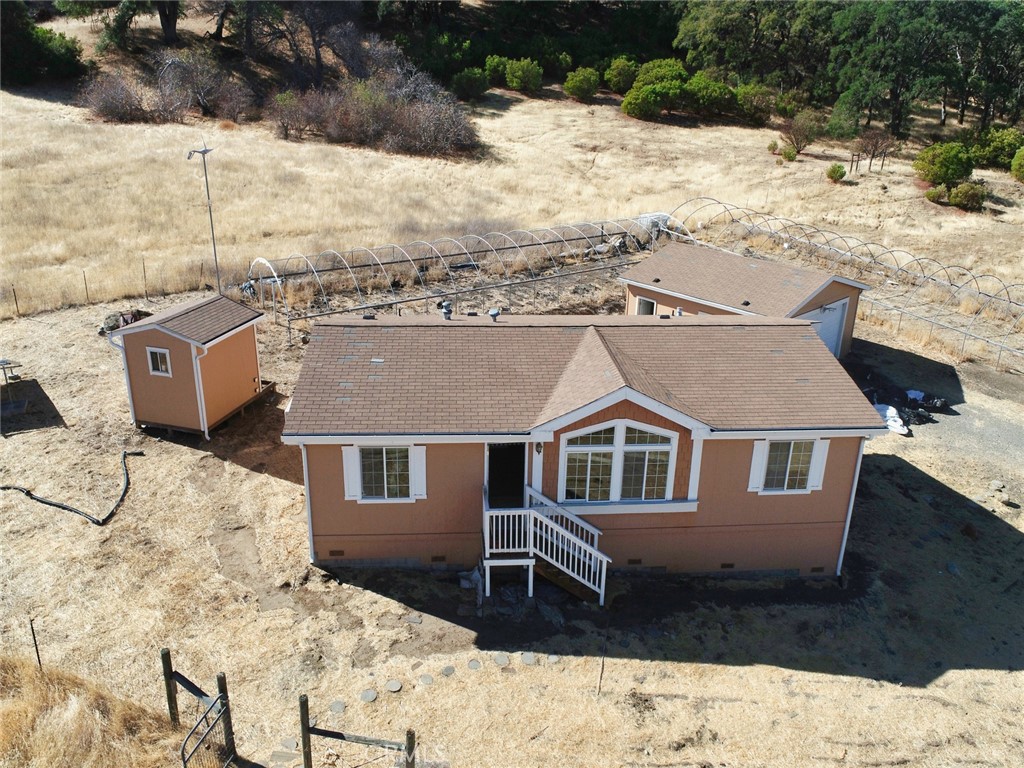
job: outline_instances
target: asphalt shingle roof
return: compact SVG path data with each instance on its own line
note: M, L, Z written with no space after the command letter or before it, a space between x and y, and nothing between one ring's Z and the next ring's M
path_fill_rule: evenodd
M718 430L877 428L882 425L878 415L806 321L737 316L661 317L591 316L501 316L496 323L485 317L454 317L450 322L430 316L373 319L335 318L320 322L314 330L285 421L285 435L523 433L627 386Z
M204 345L262 316L262 312L249 308L222 295L201 299L167 309L113 332L112 335L141 329L150 326L158 326L181 336L197 344Z
M777 262L743 256L707 246L684 243L669 243L623 274L622 280L649 286L653 289L676 293L765 316L786 317L798 309L835 278L827 273Z

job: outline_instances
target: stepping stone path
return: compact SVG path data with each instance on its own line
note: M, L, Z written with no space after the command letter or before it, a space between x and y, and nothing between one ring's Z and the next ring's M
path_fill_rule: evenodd
M372 689L366 689L360 694L360 698L363 702L370 703L376 700L378 695L376 691Z
M532 652L526 652L522 654L521 659L523 663L528 666L532 666L536 664L536 655Z
M433 678L430 674L421 675L419 679L421 684L428 686L433 683Z
M468 662L468 667L473 670L477 670L481 668L481 663L475 659Z
M298 745L298 741L293 738L289 738L281 741L281 746L286 750L293 751L297 749Z
M422 616L411 614L404 617L405 621L411 624L417 624L417 625L422 623Z
M557 664L560 660L560 656L552 654L547 656L547 660L549 664Z
M402 690L402 684L399 680L391 679L386 684L386 688L389 692L396 693Z
M455 671L455 667L450 665L444 667L441 672L441 674L447 677L454 675Z
M506 667L510 662L509 658L506 654L500 653L496 653L493 657L495 664L500 667Z
M346 705L344 701L334 701L330 706L330 711L336 714L341 714L346 710Z

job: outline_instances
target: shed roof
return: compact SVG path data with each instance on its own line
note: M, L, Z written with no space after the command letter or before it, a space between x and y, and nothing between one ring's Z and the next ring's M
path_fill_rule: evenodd
M881 426L878 415L806 321L735 316L672 317L602 316L502 316L495 323L486 317L457 317L448 322L431 316L374 319L336 318L320 322L314 330L285 421L284 435L451 434L523 434L625 387L718 430L823 429L872 429Z
M231 332L262 317L262 312L252 309L226 297L218 295L190 302L172 307L112 332L111 335L120 335L158 327L195 344L206 345Z
M633 283L754 314L778 317L792 316L831 283L839 282L864 291L868 285L808 268L799 268L788 264L744 256L708 246L674 242L668 244L622 275L622 281Z

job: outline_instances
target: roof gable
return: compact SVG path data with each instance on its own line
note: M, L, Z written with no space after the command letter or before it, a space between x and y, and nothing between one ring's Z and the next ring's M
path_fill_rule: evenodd
M811 269L796 267L789 264L744 256L708 246L679 243L669 243L621 276L622 281L644 286L654 290L741 312L774 317L788 317L795 314L830 284L839 282L860 290L867 289L866 285Z
M204 346L237 329L262 318L262 312L247 307L226 297L217 295L174 306L124 327L111 332L110 336L125 335L140 331L158 328L191 343Z
M316 325L286 417L285 435L422 435L523 434L601 400L632 392L683 416L716 430L869 429L879 426L879 417L806 321L742 317L657 318L619 317L520 317L503 315L496 324L485 318L455 318L448 322L431 317L374 319L338 318Z

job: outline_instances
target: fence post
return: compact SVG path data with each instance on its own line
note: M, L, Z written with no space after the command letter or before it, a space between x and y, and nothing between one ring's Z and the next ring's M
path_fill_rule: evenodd
M218 673L217 678L218 693L223 697L224 703L224 711L223 720L224 724L225 746L230 756L235 756L236 750L234 737L226 678L225 673Z
M147 301L149 300L148 291L148 284L146 272L145 258L142 256L142 267L144 283L144 294Z
M13 297L16 309L16 313L20 318L20 308L18 302L16 290L14 285L12 283L11 288Z
M304 693L299 698L301 747L303 762L303 768L313 768L311 749L308 698Z
M162 664L169 715L173 727L178 728L180 724L176 691L176 684L173 678L173 670L170 652L168 648L162 648L160 652Z
M90 304L89 290L87 281L86 272L84 268L82 271L83 277L83 281L85 290L85 294L86 304Z
M415 731L411 729L408 729L406 735L406 742L404 764L404 768L415 768L416 760L415 756L416 742Z
M37 660L37 664L40 671L42 670L41 660L36 635L34 629L34 620L30 615L29 620L31 634Z

